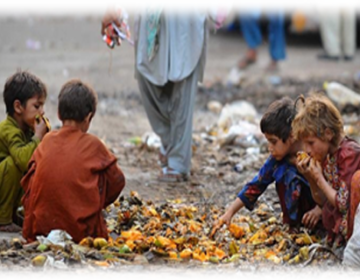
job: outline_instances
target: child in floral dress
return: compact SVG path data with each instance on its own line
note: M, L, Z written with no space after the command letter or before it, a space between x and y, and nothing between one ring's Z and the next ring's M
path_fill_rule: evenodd
M343 248L352 234L353 230L354 218L360 199L360 145L354 140L345 135L343 127L343 121L339 111L334 105L326 96L319 94L314 94L303 100L303 104L300 108L292 124L294 136L298 139L302 141L306 151L310 157L298 161L297 165L299 170L309 181L313 196L315 200L322 209L322 218L323 224L328 233L327 242L335 248Z

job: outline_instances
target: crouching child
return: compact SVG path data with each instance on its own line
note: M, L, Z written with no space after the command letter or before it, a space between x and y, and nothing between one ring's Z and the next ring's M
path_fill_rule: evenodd
M29 163L29 170L21 182L25 194L22 200L25 211L23 230L23 237L29 242L34 241L37 235L48 235L51 230L56 229L64 230L71 235L74 241L78 242L86 236L108 238L107 226L101 212L104 208L118 198L125 185L125 176L117 164L117 159L96 136L87 133L92 119L95 115L97 102L97 94L90 86L75 78L64 84L58 97L58 116L63 125L58 131L53 131L48 134L33 155Z
M288 224L292 230L303 224L306 227L313 229L316 226L321 218L321 209L315 203L312 197L308 181L297 171L296 162L297 153L302 150L302 143L294 138L292 134L292 122L296 113L293 101L289 98L283 98L272 103L263 116L260 123L260 127L268 142L268 147L270 155L256 176L242 188L235 200L220 218L219 222L223 222L229 225L234 214L245 206L248 210L253 210L258 199L271 183L275 182L276 189L280 202L283 218L283 223Z
M20 182L22 177L27 171L29 161L38 145L47 132L46 124L41 117L44 115L44 106L47 95L47 90L45 84L36 76L30 72L19 70L7 79L4 88L3 96L7 114L6 119L0 122L0 232L21 232L21 219L18 219L17 212L23 193Z

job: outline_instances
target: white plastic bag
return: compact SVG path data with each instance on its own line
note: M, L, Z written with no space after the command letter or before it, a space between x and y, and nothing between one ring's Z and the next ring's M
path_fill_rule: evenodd
M70 241L73 239L72 238L66 231L58 229L55 229L50 232L47 237L42 236L38 236L36 237L39 242L47 245L52 244L58 245L64 247L66 242L66 241Z
M225 130L229 129L232 125L236 124L240 121L244 120L249 121L254 121L257 115L257 112L254 106L254 105L247 101L243 100L239 100L231 103L232 104L226 104L222 109L219 118L217 122L218 127L224 130Z
M358 106L360 105L360 95L352 90L341 84L336 82L331 82L329 83L324 83L324 90L325 88L327 94L331 100L337 104L338 106L342 108L349 104L351 105Z

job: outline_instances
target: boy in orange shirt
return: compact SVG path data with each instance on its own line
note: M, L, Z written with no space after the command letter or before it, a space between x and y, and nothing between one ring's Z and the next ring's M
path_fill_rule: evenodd
M92 119L96 112L97 95L91 87L77 79L68 81L62 88L58 98L58 116L64 125L57 131L53 131L48 134L35 152L29 163L29 171L21 182L25 192L23 199L25 214L23 229L23 237L30 242L35 240L37 235L47 235L52 229L61 229L70 234L75 242L79 242L83 238L88 236L108 238L108 232L101 211L118 197L125 185L125 178L121 170L118 166L116 158L97 137L87 133Z

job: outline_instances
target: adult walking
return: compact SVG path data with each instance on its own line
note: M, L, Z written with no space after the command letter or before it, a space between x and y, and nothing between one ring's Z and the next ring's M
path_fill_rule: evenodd
M248 48L244 58L239 61L238 66L239 69L244 69L257 61L257 50L263 41L259 21L261 17L261 11L251 11L253 12L242 13L239 18L241 30ZM286 46L284 24L284 14L279 11L275 12L267 12L266 15L268 22L268 36L270 60L266 70L270 71L274 71L278 70L278 62L285 59L286 55Z
M158 10L142 12L136 20L134 32L135 42L135 74L141 94L145 110L152 128L161 139L162 145L160 149L159 158L163 169L158 177L159 181L172 182L186 181L190 173L192 152L192 130L193 112L198 81L202 81L206 57L207 25L206 14L201 12L194 12L190 14L182 14L168 13ZM101 31L103 35L109 23L117 21L116 13L108 12L103 18Z

